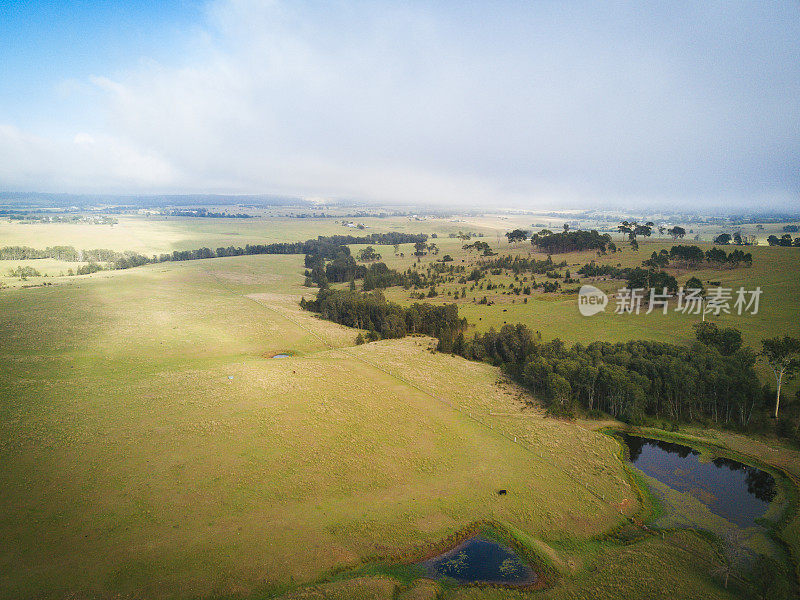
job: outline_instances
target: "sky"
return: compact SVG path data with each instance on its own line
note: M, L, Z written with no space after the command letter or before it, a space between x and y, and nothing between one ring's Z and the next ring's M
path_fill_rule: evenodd
M793 1L682 2L442 1L415 2L194 0L62 2L0 2L0 191L135 194L173 193L280 194L306 198L539 209L656 206L671 210L707 207L754 210L798 208L800 197L800 3Z

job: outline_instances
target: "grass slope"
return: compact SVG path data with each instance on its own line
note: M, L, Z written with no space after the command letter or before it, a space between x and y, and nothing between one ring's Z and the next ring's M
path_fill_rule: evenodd
M564 574L554 589L536 593L547 598L655 598L672 589L678 597L731 597L708 574L715 555L704 540L683 532L626 546L594 539L638 509L636 494L618 458L614 442L583 424L547 419L492 367L430 352L430 340L418 337L352 347L354 332L299 310L303 267L301 256L251 256L159 265L73 278L47 278L54 286L0 290L0 539L0 597L202 597L211 594L262 597L290 588L292 597L517 597L523 593L489 588L452 588L382 572L320 582L341 568L381 557L410 558L476 521L495 520L524 533L526 541ZM0 224L3 245L71 245L153 253L175 249L308 238L331 233L358 233L326 220L254 219L245 221L124 217L116 226ZM689 343L693 318L674 315L579 317L574 296L536 294L529 300L475 290L458 304L476 330L519 322L566 341L649 339ZM702 278L765 288L760 316L714 319L741 329L752 347L769 334L798 334L796 249L757 247L753 269L702 272ZM493 239L506 223L490 218L465 223L365 218L371 229L439 232L438 245L461 265L474 261L447 232L481 227L500 251L528 253ZM729 445L790 470L796 454L721 433ZM668 242L647 242L638 254L629 250L598 261L635 265ZM406 269L415 260L408 244L395 257L391 247L379 247L388 265ZM797 521L791 520L783 536L797 548ZM565 257L573 269L594 257L588 253ZM452 285L441 287L435 302L452 301ZM389 298L408 303L408 291L389 289ZM485 294L497 303L488 307L472 303ZM269 359L286 351L292 359Z
M507 521L547 540L573 535L583 538L614 525L621 516L611 505L634 497L606 437L525 412L512 392L496 384L497 372L489 367L427 352L428 341L411 339L346 349L354 333L296 309L300 258L260 256L154 266L123 272L107 273L66 286L5 291L0 297L3 339L0 381L1 461L0 533L6 542L0 569L0 596L31 597L91 596L118 593L160 598L253 590L260 584L312 581L328 569L358 562L361 557L414 551L482 518ZM601 503L570 476L582 473L609 502ZM297 355L289 359L264 358L282 350ZM495 495L499 486L511 490L506 498ZM515 413L514 417L492 416L497 411Z

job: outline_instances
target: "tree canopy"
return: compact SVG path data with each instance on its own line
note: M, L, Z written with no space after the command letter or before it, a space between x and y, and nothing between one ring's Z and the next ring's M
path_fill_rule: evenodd
M754 369L755 356L751 351L740 350L725 356L715 347L699 344L691 348L649 341L633 341L615 344L595 342L588 345L576 344L568 349L560 339L545 343L524 325L506 325L499 331L491 330L463 344L462 354L468 358L487 361L500 366L511 376L549 404L554 413L571 414L579 405L588 411L599 409L619 418L639 423L646 414L675 420L710 419L721 424L747 425L762 399L760 385Z
M553 233L548 230L543 230L531 236L531 242L538 250L550 254L591 250L606 251L611 241L611 236L607 234L600 234L595 230L588 231L582 230L568 231Z
M509 243L514 243L524 241L528 238L529 232L525 230L519 229L513 229L515 230L506 233L505 235L508 239Z

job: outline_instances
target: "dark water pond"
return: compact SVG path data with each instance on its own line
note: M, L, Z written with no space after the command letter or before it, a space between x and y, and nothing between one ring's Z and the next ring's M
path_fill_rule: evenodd
M754 525L755 520L763 516L775 494L775 480L769 473L731 459L717 458L707 462L701 462L699 452L684 445L623 434L623 439L628 448L631 462L645 474L678 491L690 494L705 504L711 512L745 528Z
M482 536L475 536L449 551L420 564L430 577L449 577L462 582L477 582L522 585L537 582L537 576L533 569L511 549Z

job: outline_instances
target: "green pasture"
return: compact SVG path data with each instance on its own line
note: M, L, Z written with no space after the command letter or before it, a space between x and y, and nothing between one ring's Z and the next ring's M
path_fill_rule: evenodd
M257 585L313 581L326 571L374 555L409 555L477 520L505 520L545 540L574 535L584 540L621 520L618 503L634 511L633 494L607 437L527 411L518 396L497 383L498 375L492 367L428 352L429 341L411 339L350 348L354 333L297 309L302 258L257 256L161 265L98 274L53 287L6 290L0 298L3 338L0 379L0 420L3 424L0 527L5 544L0 571L0 597L82 597L120 593L162 598L256 589ZM269 359L277 352L290 352L293 359ZM500 487L512 490L506 498L495 495ZM585 486L575 486L574 477L583 477ZM589 490L607 497L600 502Z
M439 295L425 301L458 303L460 313L480 332L510 324L523 323L540 332L544 339L560 338L571 343L587 343L597 340L614 342L635 339L649 339L674 343L687 343L695 337L692 326L702 317L676 312L674 302L665 315L658 311L647 314L615 314L616 302L612 297L605 311L591 317L582 317L578 310L576 290L569 293L545 293L534 290L530 296L504 294L507 289L470 291L468 282L466 298L454 298L453 294L466 286L456 282L437 287ZM762 289L758 314L737 315L731 302L732 314L707 315L707 319L725 327L735 327L743 332L746 343L758 349L762 338L783 334L800 335L800 280L798 273L800 249L757 246L747 248L753 255L753 266L735 268L667 269L682 285L692 276L698 276L708 288L715 282L726 288ZM621 253L599 256L592 252L553 255L554 262L566 261L568 266L558 270L563 274L568 268L580 284L561 284L565 290L575 290L587 282L613 295L626 284L622 281L597 280L580 276L576 271L590 261L627 267L639 266L652 252L671 248L672 242L644 242L637 253L626 246ZM466 266L467 274L480 258L462 250L462 240L435 240L442 248L438 256L423 257L420 268L448 253L455 259L453 264ZM508 253L544 259L545 255L529 252L529 244L510 245L504 242L489 242L503 254ZM384 256L386 263L395 268L409 268L415 259L409 257L414 250L406 244L405 257ZM409 291L390 287L386 297L405 303L411 302ZM513 276L487 274L482 281L508 285L515 283ZM495 304L486 306L476 303L484 297ZM545 275L535 275L537 282L546 281ZM713 245L701 243L705 250Z
M303 287L303 256L246 256L153 265L86 276L37 278L0 290L0 572L0 598L205 598L209 597L470 598L530 597L567 598L694 597L733 598L710 573L717 555L705 540L683 531L625 546L600 537L640 511L639 494L619 458L615 440L593 430L593 423L553 420L494 367L432 352L432 339L412 337L354 346L355 332L299 310L298 301L316 290ZM274 219L153 219L123 216L116 226L61 224L22 225L0 223L0 244L42 246L61 244L155 253L195 247L296 240L337 233L364 234L326 220ZM536 592L444 585L407 577L380 566L412 561L448 537L479 521L494 521L518 532L523 542L555 567L560 575L552 589ZM604 315L580 318L574 296L535 294L523 305L521 296L497 296L494 306L474 305L472 298L489 294L476 291L457 303L475 330L523 321L549 338L583 341L643 338L685 342L691 338L691 318ZM748 343L780 331L796 332L796 249L757 247L753 268L704 273L729 285L755 283L765 289L759 316L719 319L742 330ZM423 257L421 265L449 253L466 265L476 260L446 233L480 228L500 251L526 252L495 240L505 221L487 218L464 222L366 218L367 231L437 232L438 257ZM408 244L395 256L392 246L378 247L388 265L405 269L416 261ZM599 259L638 263L663 242ZM797 455L782 447L761 460L791 464ZM407 290L389 289L387 297L409 303ZM570 264L588 262L588 254L566 258ZM12 228L40 228L32 238ZM730 446L756 443L725 437ZM434 302L452 301L443 290Z

